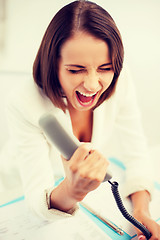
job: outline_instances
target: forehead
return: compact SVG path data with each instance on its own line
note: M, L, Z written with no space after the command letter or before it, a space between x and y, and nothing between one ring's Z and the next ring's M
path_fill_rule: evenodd
M106 42L87 33L81 32L77 32L69 39L64 43L61 49L60 56L61 54L61 60L65 63L70 63L86 65L100 65L111 61L110 56L110 51L107 43Z

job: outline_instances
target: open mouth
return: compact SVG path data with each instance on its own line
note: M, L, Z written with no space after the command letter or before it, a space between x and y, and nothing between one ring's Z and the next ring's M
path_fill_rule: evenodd
M97 94L97 92L93 94L85 94L81 92L77 91L76 90L76 95L79 102L82 106L88 106L92 104Z

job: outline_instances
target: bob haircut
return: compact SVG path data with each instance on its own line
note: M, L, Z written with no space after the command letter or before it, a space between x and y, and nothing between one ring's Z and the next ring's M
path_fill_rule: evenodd
M63 91L60 84L58 77L58 69L61 47L67 40L73 36L76 31L83 31L88 33L106 42L109 46L112 63L114 74L113 80L108 88L100 97L95 107L99 106L102 102L109 98L114 93L117 81L123 66L124 51L120 33L114 21L107 11L98 5L92 2L88 1L80 0L82 1L75 1L65 6L57 12L51 21L44 35L39 49L33 65L33 76L34 80L38 86L42 89L43 93L50 99L55 106L65 111L67 107L64 101L63 97Z

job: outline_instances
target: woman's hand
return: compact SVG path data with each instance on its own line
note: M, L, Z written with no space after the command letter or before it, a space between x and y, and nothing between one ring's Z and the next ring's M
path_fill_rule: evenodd
M65 179L53 190L50 196L50 207L55 208L67 212L75 208L77 202L81 201L85 197L87 193L97 188L103 180L106 174L109 163L102 154L100 154L97 150L93 150L90 143L84 143L76 150L69 161L62 157L63 162L66 175Z
M138 191L140 192L136 192L131 195L131 199L133 204L133 216L140 222L149 230L152 235L150 239L151 240L160 240L160 225L155 222L151 217L149 212L150 194L146 191ZM139 240L143 240L147 239L145 237L140 230L136 228L137 233L138 237Z
M62 156L65 171L66 175L66 179L68 190L73 198L74 198L78 201L80 201L85 197L87 193L97 188L103 180L107 171L107 166L108 168L109 162L104 158L105 157L96 150L92 150L92 145L89 143L84 143L77 149L69 161L65 160Z
M150 231L152 235L150 239L151 240L160 240L160 225L155 222L150 216L149 212L148 212L141 210L137 210L139 211L134 211L134 217L140 222ZM146 239L144 235L143 235L141 231L136 228L137 233L138 237L139 240L144 240Z

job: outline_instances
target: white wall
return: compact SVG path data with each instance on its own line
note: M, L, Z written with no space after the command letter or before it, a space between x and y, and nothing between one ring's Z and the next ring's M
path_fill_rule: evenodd
M15 87L21 84L29 79L30 75L26 73L22 73L14 72L16 73L10 72L0 72L0 80L1 84L0 91L0 117L1 115L0 122L0 151L7 141L9 137L9 134L7 121L5 109L6 99L6 94L7 94L12 91L13 87Z
M120 0L95 0L96 3L106 8L115 20L121 32L125 47L125 54L126 62L129 64L131 72L135 82L139 102L142 113L144 128L150 145L155 145L160 143L160 129L159 125L160 121L160 67L160 25L160 16L159 12L160 8L160 0ZM32 70L32 65L43 35L46 28L55 13L59 9L65 4L70 2L66 0L61 0L57 1L51 0L5 0L7 1L5 41L5 48L0 53L0 80L1 85L6 84L6 77L2 78L3 73L7 74L7 72L30 73Z

